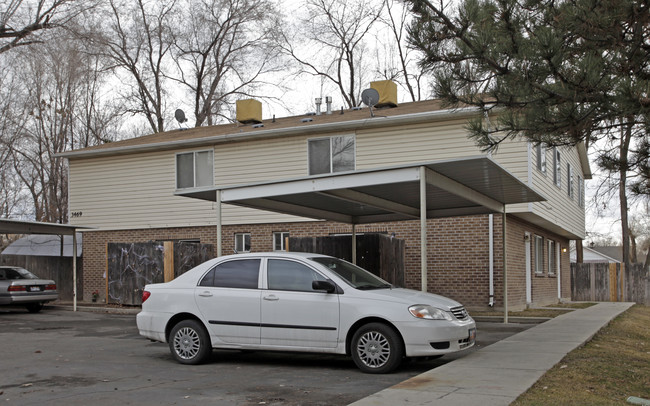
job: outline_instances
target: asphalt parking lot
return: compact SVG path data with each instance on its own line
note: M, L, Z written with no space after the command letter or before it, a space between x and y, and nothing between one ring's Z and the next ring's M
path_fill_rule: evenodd
M350 358L337 356L288 353L214 351L211 363L198 366L180 365L173 360L166 344L151 342L139 336L133 315L80 312L45 308L41 313L31 314L24 309L0 308L0 340L3 348L0 360L0 403L20 405L191 405L199 403L224 405L345 405L465 355L451 355L435 360L406 362L397 372L387 375L372 375L361 373ZM477 344L471 352L533 326L525 324L479 323Z

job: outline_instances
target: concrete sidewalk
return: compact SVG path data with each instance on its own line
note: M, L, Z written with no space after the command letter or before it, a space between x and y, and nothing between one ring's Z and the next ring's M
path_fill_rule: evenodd
M634 303L617 303L603 302L585 309L573 311L555 318L456 360L412 378L354 403L350 406L390 406L406 404L413 406L422 405L508 405L528 389L549 369L559 362L566 354L590 340L597 332L619 314L631 307Z

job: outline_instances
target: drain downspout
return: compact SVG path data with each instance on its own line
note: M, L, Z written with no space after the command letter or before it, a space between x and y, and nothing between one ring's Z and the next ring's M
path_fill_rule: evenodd
M493 308L494 304L494 239L493 218L493 214L490 214L489 217L489 301L488 306Z

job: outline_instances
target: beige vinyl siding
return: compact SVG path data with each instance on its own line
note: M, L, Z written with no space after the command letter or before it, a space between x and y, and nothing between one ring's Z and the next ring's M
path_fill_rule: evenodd
M453 159L481 155L480 151L467 136L467 131L462 127L466 124L466 120L455 120L432 124L422 124L393 128L366 130L357 131L356 142L357 153L356 158L357 170L399 165L409 163L416 163L440 160Z
M579 204L577 197L577 176L584 178L581 167L578 153L576 147L560 147L561 159L561 187L556 186L554 182L553 171L554 162L552 148L546 150L547 169L545 174L538 170L536 165L537 153L533 148L533 181L532 187L548 199L546 202L532 203L532 209L533 214L540 216L549 221L560 226L574 235L584 238L584 231L585 223L584 216L585 210ZM567 163L570 163L573 169L574 183L574 196L572 200L568 195Z
M221 186L286 179L290 179L307 176L308 167L307 158L307 136L295 137L251 142L233 143L217 145L214 151L214 158L215 170L214 174L215 184Z
M205 150L204 148L140 154L115 157L75 160L70 160L70 213L82 213L82 216L71 217L71 224L95 227L103 229L119 229L175 227L216 224L216 212L214 203L190 198L175 196L175 157L177 152ZM264 222L289 221L302 221L306 219L226 205L222 211L224 224L248 224ZM222 157L215 149L215 162ZM215 170L215 182L219 179Z
M215 203L175 196L175 157L178 152L206 150L206 147L172 151L144 153L104 158L70 160L70 211L83 213L82 217L71 217L71 224L113 229L210 225L216 223ZM361 170L414 163L454 159L484 155L467 135L465 118L432 123L380 129L356 131L356 169ZM294 179L308 176L307 140L324 136L349 135L351 132L339 132L217 144L213 149L215 186L239 185L265 181ZM492 156L495 161L523 182L548 198L549 202L509 206L508 213L532 213L577 235L584 235L584 209L580 208L576 190L574 200L569 200L566 188L566 163L570 161L575 175L582 174L576 148L562 150L562 189L558 189L553 182L551 152L547 158L548 171L545 177L536 168L536 150L530 150L526 141L515 140L504 142ZM246 224L309 220L303 218L225 205L223 209L224 224ZM577 189L577 177L574 183Z

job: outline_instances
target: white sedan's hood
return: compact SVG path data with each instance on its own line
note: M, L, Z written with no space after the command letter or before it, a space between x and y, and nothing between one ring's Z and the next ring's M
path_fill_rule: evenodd
M360 291L371 297L371 296L379 300L390 301L402 303L407 305L424 304L448 310L448 309L463 305L453 300L439 295L402 288L394 288L392 289L383 289Z

